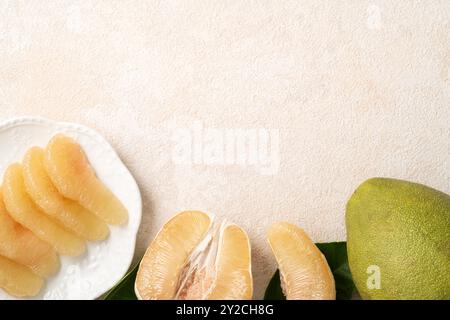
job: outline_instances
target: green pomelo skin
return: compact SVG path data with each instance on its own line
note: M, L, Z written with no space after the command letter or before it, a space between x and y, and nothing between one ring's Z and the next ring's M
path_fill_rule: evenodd
M383 178L373 178L361 184L348 201L346 215L347 240L349 264L356 287L363 299L450 299L450 196L441 192L423 185L399 180ZM368 288L367 282L373 273L367 273L368 266L379 266L381 289Z

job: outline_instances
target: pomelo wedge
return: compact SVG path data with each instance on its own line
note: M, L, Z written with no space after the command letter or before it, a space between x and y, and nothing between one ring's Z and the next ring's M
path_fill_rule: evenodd
M59 259L53 248L47 243L39 239L30 231L14 221L9 215L4 205L1 190L0 191L0 255L15 262L26 266L31 269L34 273L42 277L46 277L57 272L59 268Z
M17 297L29 297L37 295L43 287L44 283L43 279L24 266L16 263L0 255L0 288L6 291L10 295Z
M252 299L253 287L251 269L251 253L249 240L246 233L241 228L236 225L230 225L225 227L219 248L220 253L218 259L216 280L214 284L213 289L207 299L216 300L250 299Z
M85 251L85 242L81 239L64 228L55 220L49 217L38 208L26 192L23 176L23 170L21 164L12 164L5 172L3 184L3 192L4 202L9 213L14 220L34 233L37 237L53 246L58 253L69 256L77 256L81 254Z
M336 296L334 279L331 271L324 256L302 229L292 224L285 222L279 222L272 225L268 232L268 240L279 266L281 282L284 294L288 300L334 300Z
M196 211L181 212L165 224L149 247L140 265L136 280L135 289L138 298L146 300L155 299L251 299L253 291L249 240L245 232L238 226L224 222L219 224L214 223L212 218L207 214Z
M27 192L40 209L48 215L57 220L66 228L82 238L93 241L105 239L109 233L108 225L93 214L74 201L63 197L54 186L48 175L44 166L44 162L45 154L44 150L38 147L32 147L26 154L23 161L23 167L25 187Z
M61 134L52 138L46 148L45 165L48 175L59 192L65 197L75 201L107 223L115 225L125 224L128 219L128 213L125 207L115 195L97 177L80 145L72 139Z

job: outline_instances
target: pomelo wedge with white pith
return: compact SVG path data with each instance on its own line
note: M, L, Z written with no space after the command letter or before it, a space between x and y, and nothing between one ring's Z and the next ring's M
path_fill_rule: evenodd
M128 220L128 212L124 205L120 201L103 182L98 179L85 154L81 146L73 139L60 134L52 138L46 148L45 167L50 178L55 186L61 194L65 197L78 202L85 208L96 215L106 223L116 225L124 225Z
M49 217L38 208L29 196L26 191L23 175L23 170L21 164L11 164L4 174L3 191L4 202L9 213L14 220L33 232L37 237L53 246L58 253L69 256L78 256L85 252L85 242L81 239L61 226L58 222Z
M84 239L93 241L104 240L109 234L109 230L107 224L76 202L66 198L61 195L53 184L45 169L44 162L45 154L44 150L38 147L32 147L26 154L23 160L24 181L27 192L40 209L48 215L58 221L69 230Z
M253 287L250 267L251 255L249 241L245 232L239 227L235 225L229 225L224 228L221 241L220 247L222 251L217 262L217 275L215 285L208 298L212 300L245 299L251 299Z
M59 259L53 248L47 243L38 238L30 231L14 221L9 215L4 205L1 190L0 191L0 255L13 261L28 267L36 274L42 277L46 277L55 273L59 268Z
M268 232L268 240L279 266L281 282L284 294L288 300L334 300L336 297L335 284L333 276L331 271L324 256L302 229L292 224L285 222L278 222L271 226Z
M0 255L0 288L4 290L9 294L16 297L29 297L37 295L42 288L44 284L44 280L26 267L4 257Z
M137 297L144 300L177 299L195 299L199 300L214 299L230 300L235 299L251 299L253 292L253 287L251 269L251 251L248 237L242 229L236 225L227 222L215 223L212 217L204 213L196 211L186 211L175 216L164 225L150 245L141 262L136 279L135 288Z

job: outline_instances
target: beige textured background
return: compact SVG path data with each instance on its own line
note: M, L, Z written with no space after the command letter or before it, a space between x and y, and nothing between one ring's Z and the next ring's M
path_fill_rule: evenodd
M138 243L137 256L142 254L149 241L168 217L183 209L201 209L228 218L244 227L250 235L254 251L255 296L260 298L275 265L265 240L265 230L272 221L285 219L302 225L316 241L345 240L344 211L347 198L361 181L372 176L389 176L420 181L450 193L450 4L449 0L409 1L224 1L2 1L0 7L0 120L26 115L36 115L85 124L96 129L109 139L138 181L144 200L144 216ZM280 169L275 175L262 175L251 166L201 165L177 165L172 160L174 128L188 127L198 120L208 127L224 129L249 128L278 129L280 134Z

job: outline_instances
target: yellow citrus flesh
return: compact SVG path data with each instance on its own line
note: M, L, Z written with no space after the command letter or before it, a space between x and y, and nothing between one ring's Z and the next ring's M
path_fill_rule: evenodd
M66 228L82 238L93 241L105 239L109 233L108 225L90 212L74 201L63 197L54 186L47 173L44 164L45 153L43 149L36 147L32 147L26 154L23 161L23 169L26 191L43 212L60 222Z
M10 260L0 255L0 288L4 290L9 294L16 297L29 297L37 295L40 291L44 284L44 282L42 278L32 272L31 270L24 266Z
M201 212L189 211L178 214L166 223L148 248L140 265L136 280L135 288L137 296L141 299L145 300L164 299L173 299L177 292L179 286L180 276L191 254L209 230L212 221L208 215Z
M81 239L65 229L55 220L49 217L38 208L26 192L23 176L23 170L21 164L13 164L7 170L4 175L3 192L4 201L7 209L10 215L14 220L34 233L37 237L53 246L56 251L62 255L75 256L82 254L85 250L85 242Z
M269 242L278 264L284 293L287 299L294 300L331 300L335 299L335 285L333 276L325 258L320 251L302 229L294 225L284 222L280 222L275 224L269 229L268 236Z
M0 255L1 255L15 262L26 266L31 269L34 273L42 277L46 277L57 272L59 268L59 260L57 255L53 248L47 243L39 239L30 231L14 221L9 215L4 205L2 195L0 190Z
M247 300L252 298L253 290L251 267L251 251L248 237L244 231L239 227L235 225L229 225L224 229L219 248L216 278L211 292L207 299L218 300Z
M97 177L80 145L70 138L62 135L57 135L48 144L46 150L44 163L48 174L54 185L63 196L75 201L107 223L115 225L125 224L128 219L128 213L126 209L120 201Z

